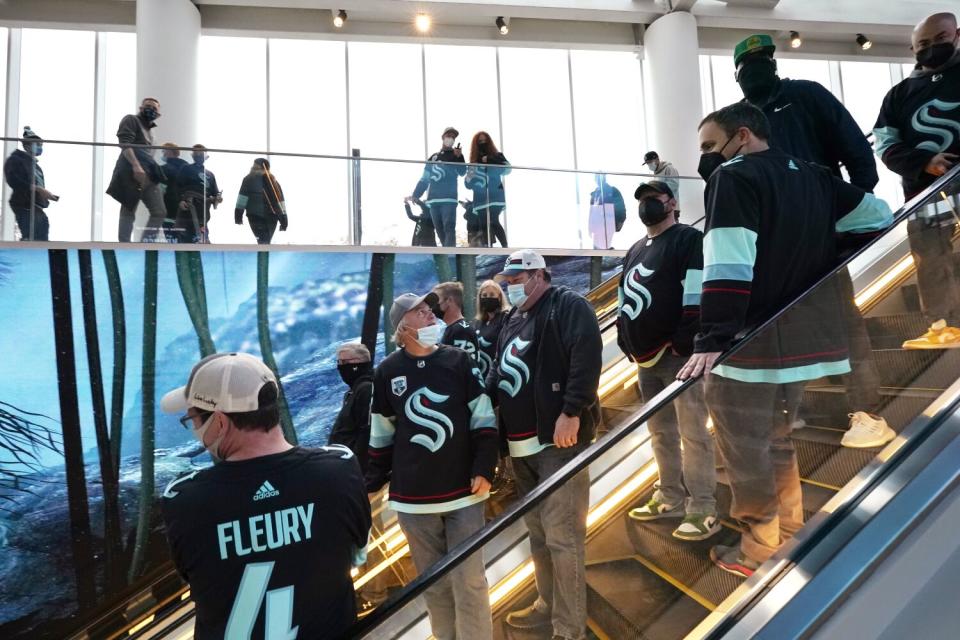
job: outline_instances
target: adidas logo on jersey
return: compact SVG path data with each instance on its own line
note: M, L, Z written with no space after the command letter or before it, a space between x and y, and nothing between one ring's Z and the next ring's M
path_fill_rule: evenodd
M275 489L269 481L265 481L254 495L252 500L258 501L273 497L279 496L279 491Z

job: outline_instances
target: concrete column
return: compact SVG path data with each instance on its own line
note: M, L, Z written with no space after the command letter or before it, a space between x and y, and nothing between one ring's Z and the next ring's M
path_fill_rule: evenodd
M682 176L698 176L696 171L699 161L699 149L697 128L702 116L697 25L695 17L687 12L677 11L658 18L645 32L644 43L645 66L644 70L647 111L647 127L650 149L657 151L661 159L672 163ZM683 222L691 223L703 215L702 181L680 180L680 205Z
M137 57L137 101L147 96L160 100L162 117L158 120L154 138L157 144L167 141L174 141L183 146L189 146L197 142L198 62L200 31L200 15L195 5L189 0L136 0Z

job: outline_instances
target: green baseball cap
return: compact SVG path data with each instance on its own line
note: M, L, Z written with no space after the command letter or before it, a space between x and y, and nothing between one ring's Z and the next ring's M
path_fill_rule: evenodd
M755 34L748 37L736 45L734 52L734 63L736 67L745 55L762 51L767 53L772 57L776 49L773 39L769 35L763 34Z

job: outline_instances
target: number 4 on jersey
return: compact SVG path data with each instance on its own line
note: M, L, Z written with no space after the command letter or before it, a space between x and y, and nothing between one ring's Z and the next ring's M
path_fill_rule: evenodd
M265 562L246 565L227 625L225 636L226 640L249 640L252 636L256 620L266 595L265 631L264 636L265 640L296 640L299 627L292 627L294 586L266 591L275 562Z

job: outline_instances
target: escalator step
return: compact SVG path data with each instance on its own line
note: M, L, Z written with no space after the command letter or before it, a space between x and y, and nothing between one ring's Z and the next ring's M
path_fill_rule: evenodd
M848 414L851 409L845 386L809 386L805 391L799 413L799 417L805 420L808 425L827 426L836 429L846 429L848 422ZM938 394L937 390L921 391L881 389L881 397L883 404L879 411L895 431L899 432L928 406Z
M842 433L834 431L826 431L807 428L794 432L793 440L796 451L801 477L808 480L840 488L846 484L877 455L881 448L859 449L849 448L838 446Z
M871 317L864 318L872 344L875 349L898 349L905 340L914 338L926 332L928 323L920 312Z
M591 615L611 638L655 640L674 640L685 636L708 614L710 610L635 559L627 558L587 567L588 609Z
M960 368L960 349L930 350L883 349L874 351L874 357L881 381L881 386L901 388L916 387L922 376L924 388L945 389L956 380L956 373Z

